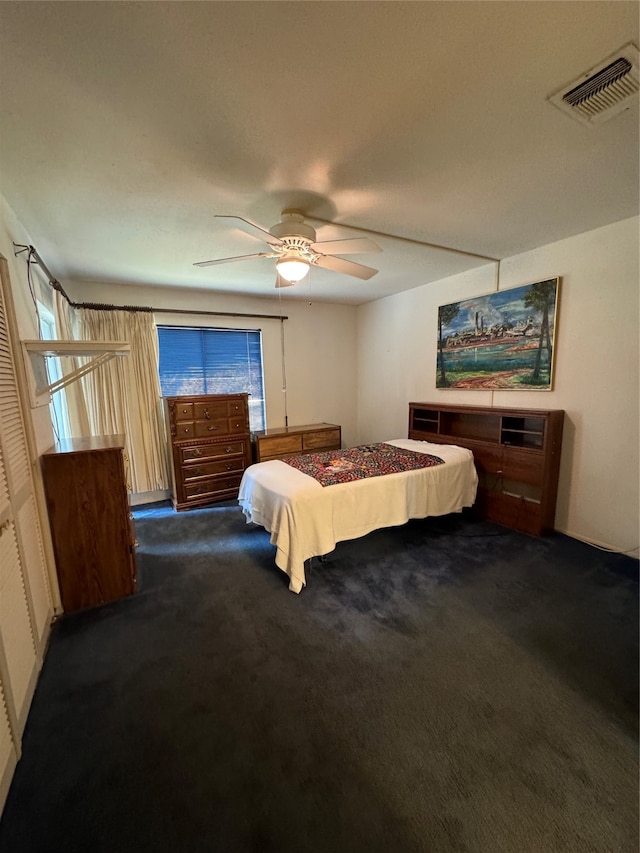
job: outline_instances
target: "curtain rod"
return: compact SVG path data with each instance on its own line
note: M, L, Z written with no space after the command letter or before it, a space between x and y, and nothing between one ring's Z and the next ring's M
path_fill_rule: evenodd
M224 312L201 310L162 308L157 309L151 308L150 310L155 313L181 314L192 315L205 315L214 316L237 317L242 317L266 319L288 320L288 316L282 315L262 314L235 312Z
M59 291L71 305L71 301L58 280L51 273L35 248L31 245L18 244L13 241L13 245L19 250L14 252L15 256L23 252L28 250L27 264L34 258L36 262L41 268L47 276L48 282L54 289Z
M220 312L216 311L158 308L139 306L120 306L102 303L75 302L71 300L60 283L51 273L34 247L30 245L24 245L13 242L14 247L19 249L13 254L17 255L28 250L29 254L29 259L34 258L46 275L50 286L61 293L71 307L95 310L119 310L135 312L161 313L233 317L243 317L247 318L287 320L289 316L235 312Z

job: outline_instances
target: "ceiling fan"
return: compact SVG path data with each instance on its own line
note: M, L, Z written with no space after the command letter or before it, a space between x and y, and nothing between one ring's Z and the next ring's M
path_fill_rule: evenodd
M269 246L270 251L198 262L194 266L203 267L230 262L262 258L277 258L276 265L277 276L276 287L285 287L293 285L307 276L312 266L317 266L364 280L368 280L377 273L376 269L343 258L338 255L377 252L382 251L379 246L367 238L351 238L316 242L316 230L304 220L304 215L297 209L284 209L281 214L281 221L267 230L239 216L215 215L219 218L234 220L236 226L252 236L262 240Z

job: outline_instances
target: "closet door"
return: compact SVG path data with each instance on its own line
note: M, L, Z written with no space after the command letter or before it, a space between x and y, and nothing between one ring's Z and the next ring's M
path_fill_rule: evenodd
M6 698L4 694L3 684L0 681L0 813L5 802L13 774L18 758L12 730L8 717Z
M10 326L15 327L14 318L8 316L12 306L6 259L0 259L0 476L0 811L3 804L16 761L20 754L20 745L48 634L53 610L44 555L42 535L37 507L14 359L18 344L10 335Z
M5 688L10 681L8 662L4 653L4 633L8 633L9 626L7 620L7 625L0 634L0 809L5 801L12 775L18 758L17 739L17 720L15 715L13 702L9 703ZM17 552L13 539L13 521L3 460L0 445L0 626L4 626L4 601L8 598L6 588L11 582L11 577L16 573L9 568L15 564Z

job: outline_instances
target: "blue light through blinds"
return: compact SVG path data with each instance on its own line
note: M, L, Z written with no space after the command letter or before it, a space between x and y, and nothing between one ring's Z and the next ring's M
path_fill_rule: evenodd
M237 393L249 393L249 410L250 424L252 431L265 429L265 414L261 340L261 331L255 330L218 329L158 326L160 383L163 396L176 396Z

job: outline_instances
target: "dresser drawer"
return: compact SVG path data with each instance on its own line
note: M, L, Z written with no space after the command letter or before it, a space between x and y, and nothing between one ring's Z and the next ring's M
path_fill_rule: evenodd
M228 408L228 413L230 416L239 415L237 414L244 416L248 414L247 405L244 400L240 401L236 400L229 400L227 404Z
M175 428L175 439L177 440L189 438L193 438L195 436L194 425L193 421L176 421Z
M224 419L228 416L229 412L228 407L229 403L225 400L221 401L211 400L204 402L194 402L193 405L194 412L193 417L198 420L212 420L212 421Z
M183 466L182 470L184 482L200 479L204 477L211 477L220 474L225 474L233 472L242 472L244 469L244 456L230 456L223 459L198 463L194 462Z
M245 441L222 441L218 443L203 444L183 447L179 447L179 456L182 464L197 461L203 462L209 460L222 458L237 455L244 457L245 453Z
M186 402L184 403L176 404L175 409L175 414L174 416L176 421L193 420L194 415L193 412L193 402Z
M278 456L285 453L290 454L300 453L302 450L302 439L301 435L284 435L271 437L259 439L260 457L271 457Z
M211 420L196 420L194 423L194 432L195 436L200 438L209 437L214 437L218 435L225 435L229 433L229 424L227 418L223 419Z
M226 493L237 494L242 477L242 473L237 473L203 480L184 483L184 494L187 501L194 501L209 497L214 498L226 495Z
M240 417L230 417L228 421L228 428L229 434L235 435L238 434L245 434L249 432L248 418Z
M303 450L312 450L321 448L325 448L335 449L340 447L341 439L341 433L339 429L333 429L329 430L324 430L302 433L303 445Z

